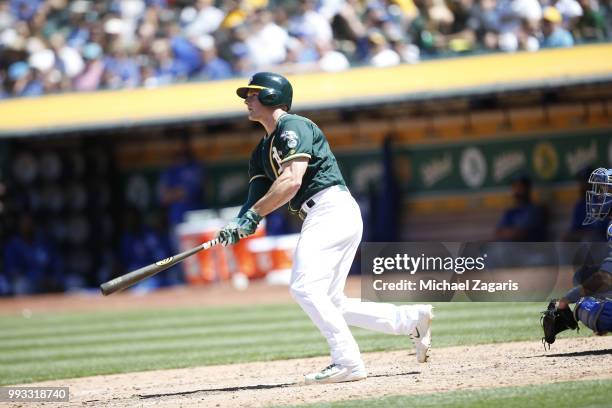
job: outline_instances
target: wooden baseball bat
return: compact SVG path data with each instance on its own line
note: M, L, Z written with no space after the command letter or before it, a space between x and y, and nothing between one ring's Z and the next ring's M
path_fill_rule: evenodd
M219 238L216 238L183 252L130 272L104 283L100 287L102 294L106 296L125 289L141 281L167 269L202 250L208 249L220 243Z

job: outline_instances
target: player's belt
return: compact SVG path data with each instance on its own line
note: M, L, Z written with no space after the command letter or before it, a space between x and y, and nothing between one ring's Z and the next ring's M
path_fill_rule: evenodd
M298 215L301 220L304 220L306 217L311 208L316 204L314 200L310 199L305 202L304 203L298 212Z
M305 220L306 217L311 209L315 206L318 199L320 197L326 192L331 191L348 191L347 187L343 185L334 185L323 190L317 193L303 203L299 211L298 210L298 215L301 220Z

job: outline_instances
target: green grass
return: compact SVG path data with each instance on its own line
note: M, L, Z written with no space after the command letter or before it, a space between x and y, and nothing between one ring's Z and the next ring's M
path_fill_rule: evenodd
M556 383L551 384L476 390L466 390L424 395L397 396L316 404L300 405L300 408L373 408L381 407L392 408L416 407L421 408L488 408L493 407L516 408L534 407L543 408L563 408L610 407L612 399L612 380L599 380Z
M32 382L43 380L158 369L318 356L328 354L327 344L303 312L295 305L262 306L108 312L35 314L29 318L18 316L0 316L0 385ZM539 311L543 308L542 304L522 303L442 303L435 306L434 347L525 340L539 341L542 335L539 325ZM392 336L354 329L355 335L363 352L406 348L408 343L404 336Z

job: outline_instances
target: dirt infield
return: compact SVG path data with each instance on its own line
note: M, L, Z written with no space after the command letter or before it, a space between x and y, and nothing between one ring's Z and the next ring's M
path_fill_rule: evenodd
M417 364L412 350L364 354L371 375L364 381L353 383L306 386L300 383L302 373L321 368L329 362L325 357L145 372L52 381L29 385L70 387L70 407L99 406L126 407L158 406L171 407L264 407L273 405L294 404L378 397L386 395L411 395L467 389L491 388L577 380L612 379L612 336L557 340L551 351L545 351L538 341L433 349L429 364ZM50 403L43 406L57 406Z

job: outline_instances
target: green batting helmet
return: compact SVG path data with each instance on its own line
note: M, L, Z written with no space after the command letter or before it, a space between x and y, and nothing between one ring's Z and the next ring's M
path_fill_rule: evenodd
M263 105L270 106L279 106L286 105L288 110L291 108L293 92L292 87L288 80L281 75L269 72L259 72L251 77L247 86L238 88L236 92L239 97L245 99L250 89L259 90L258 99Z

